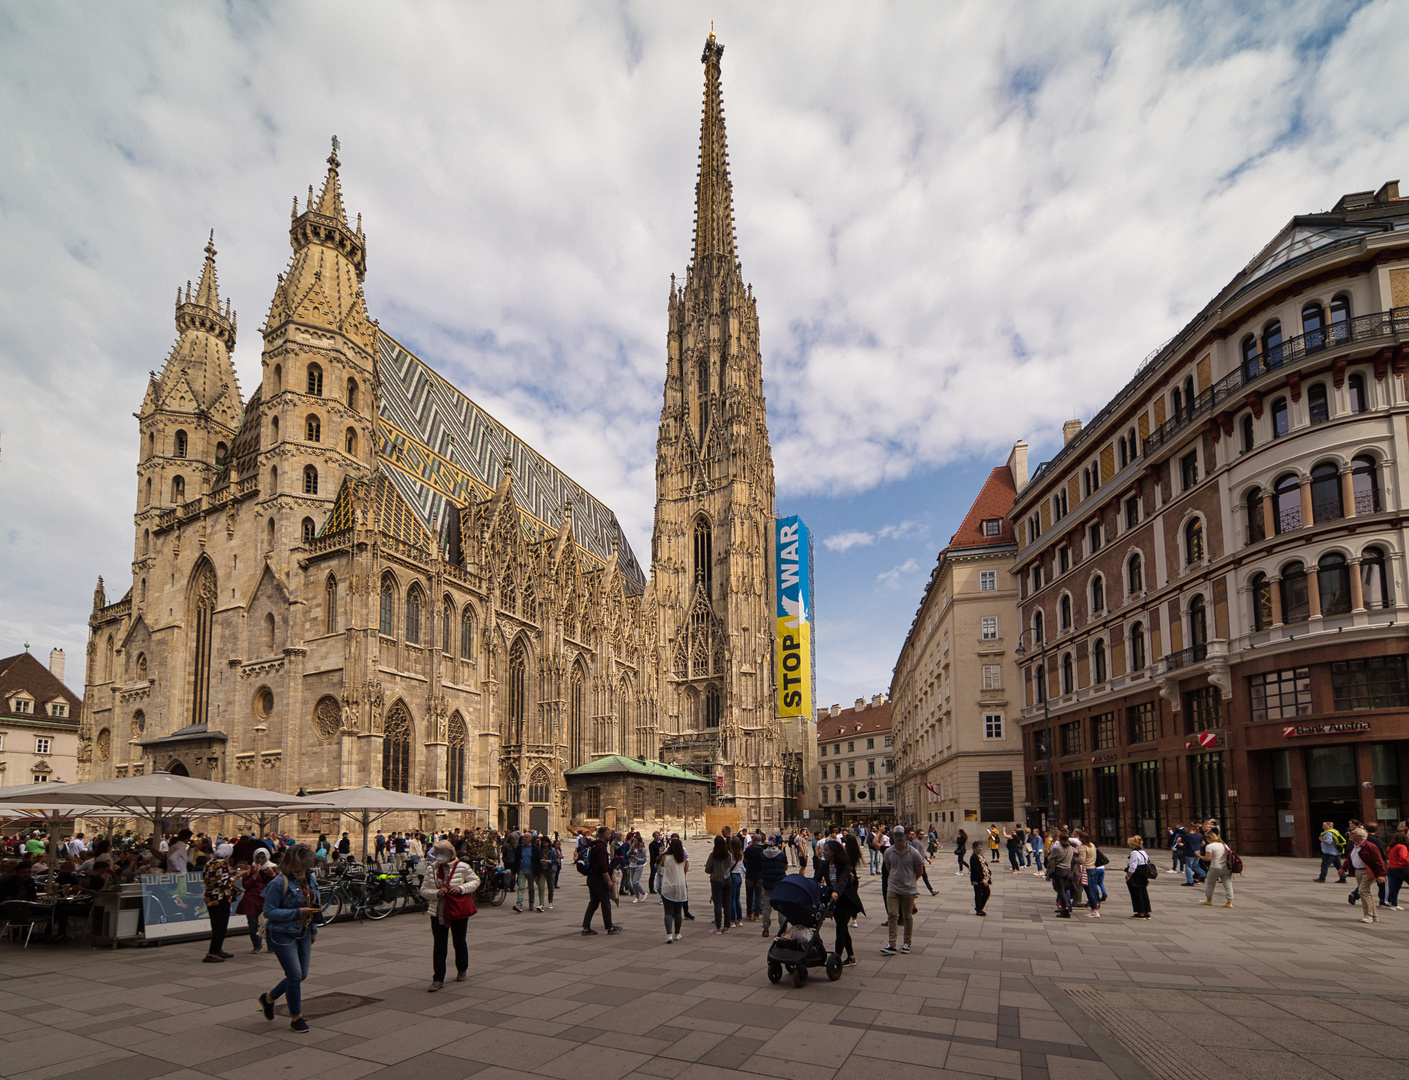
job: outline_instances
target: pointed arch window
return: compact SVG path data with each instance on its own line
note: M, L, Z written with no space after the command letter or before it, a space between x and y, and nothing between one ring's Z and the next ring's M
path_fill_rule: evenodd
M314 495L318 494L318 475L317 470L314 466L310 465L304 468L303 475L303 490L306 495Z
M306 517L301 524L301 537L303 545L309 545L313 543L316 538L316 526L313 519Z
M717 686L711 685L705 691L703 699L704 725L705 729L716 729L720 726L721 712L721 698Z
M174 445L174 456L178 458L186 458L188 450L188 440L187 433L183 430L178 430L175 432Z
M418 585L413 584L407 592L405 617L405 639L408 644L419 645L421 640L421 629L423 605L423 595Z
M350 426L346 431L345 438L345 452L351 456L355 456L358 451L358 438L356 430Z
M709 387L708 383L709 365L707 353L699 356L697 363L697 411L699 431L699 442L702 451L704 446L709 420Z
M317 363L309 365L307 372L307 393L312 396L322 396L323 390L323 373L321 368Z
M550 785L550 778L546 769L539 765L530 775L528 798L529 803L544 804L549 803Z
M448 595L443 602L441 618L441 652L447 656L453 656L454 606Z
M329 575L325 587L325 633L330 634L336 633L338 628L338 584L335 575Z
M382 787L387 790L405 793L410 792L412 729L411 719L404 704L398 701L388 713L384 727L382 771Z
M522 638L515 640L509 654L506 704L508 727L508 742L517 744L523 741L526 706L527 657Z
M349 409L355 412L358 408L358 393L359 389L358 384L354 378L347 378L346 391L347 405Z
M474 654L475 623L473 609L467 605L463 610L461 616L460 639L460 659L467 661L472 661Z
M584 678L580 665L574 667L570 680L568 701L569 745L569 759L571 767L576 767L584 762L583 746Z
M276 623L273 613L266 613L264 621L264 647L269 653L273 652L276 646Z
M306 418L305 425L306 442L317 443L321 441L321 423L319 418L315 415L310 415Z
M190 622L193 626L191 662L193 694L192 698L191 724L206 725L208 718L213 645L213 617L218 595L218 585L214 569L208 561L204 561L196 572L188 602L190 610Z
M447 727L448 752L447 757L447 793L450 800L463 803L465 797L466 758L468 742L467 726L458 710L450 716Z
M172 503L178 505L184 503L185 499L185 489L184 478L180 476L173 477L171 485L171 499Z
M395 622L396 588L394 580L389 575L383 578L381 589L379 631L382 636L389 637L395 637Z
M706 598L712 601L713 597L712 584L712 531L709 521L702 515L695 521L693 542L694 554L694 579L702 585Z
M218 442L216 447L215 456L215 463L217 467L224 466L228 455L228 447L226 443L222 442Z

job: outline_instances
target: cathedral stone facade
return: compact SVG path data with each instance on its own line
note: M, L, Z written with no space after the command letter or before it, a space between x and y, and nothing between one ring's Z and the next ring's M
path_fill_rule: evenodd
M231 359L237 320L218 288L213 240L197 286L177 292L176 343L141 404L131 589L110 604L101 578L93 597L79 768L93 779L163 769L293 793L372 784L481 806L481 823L557 830L613 818L585 765L612 755L676 764L705 779L711 805L734 808L741 821L780 825L793 815L807 733L774 717L770 548L774 495L755 302L736 255L720 83L721 46L711 34L702 57L706 72L693 259L668 301L667 368L658 444L656 509L649 578L642 572L613 513L399 344L369 314L363 292L368 243L343 206L336 141L321 192L292 208L290 265L279 277L264 324L260 385L244 400ZM674 827L699 820L693 804Z

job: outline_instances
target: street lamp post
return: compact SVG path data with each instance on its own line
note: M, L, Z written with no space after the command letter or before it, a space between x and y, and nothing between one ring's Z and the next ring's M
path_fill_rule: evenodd
M1026 653L1022 640L1030 634L1034 635L1039 645L1042 674L1039 686L1046 735L1048 794L1053 818L1057 819L1060 803L1055 784L1054 762L1055 754L1055 743L1048 699L1047 670L1045 644L1045 618L1041 632L1035 627L1030 627L1020 632L1017 646L1014 651L1016 657L1020 660Z

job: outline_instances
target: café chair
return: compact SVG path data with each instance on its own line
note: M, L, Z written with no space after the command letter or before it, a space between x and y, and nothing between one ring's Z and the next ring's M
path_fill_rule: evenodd
M46 926L51 923L52 913L50 909L27 901L17 900L9 900L0 905L0 920L4 921L0 928L0 933L8 933L13 942L15 930L25 930L25 935L23 948L27 948L36 926Z

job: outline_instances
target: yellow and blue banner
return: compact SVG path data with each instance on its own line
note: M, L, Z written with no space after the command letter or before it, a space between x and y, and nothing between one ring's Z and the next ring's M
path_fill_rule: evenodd
M776 607L775 656L776 714L781 717L812 717L815 681L814 651L811 626L813 618L812 550L810 533L799 517L794 516L775 520L774 555Z

